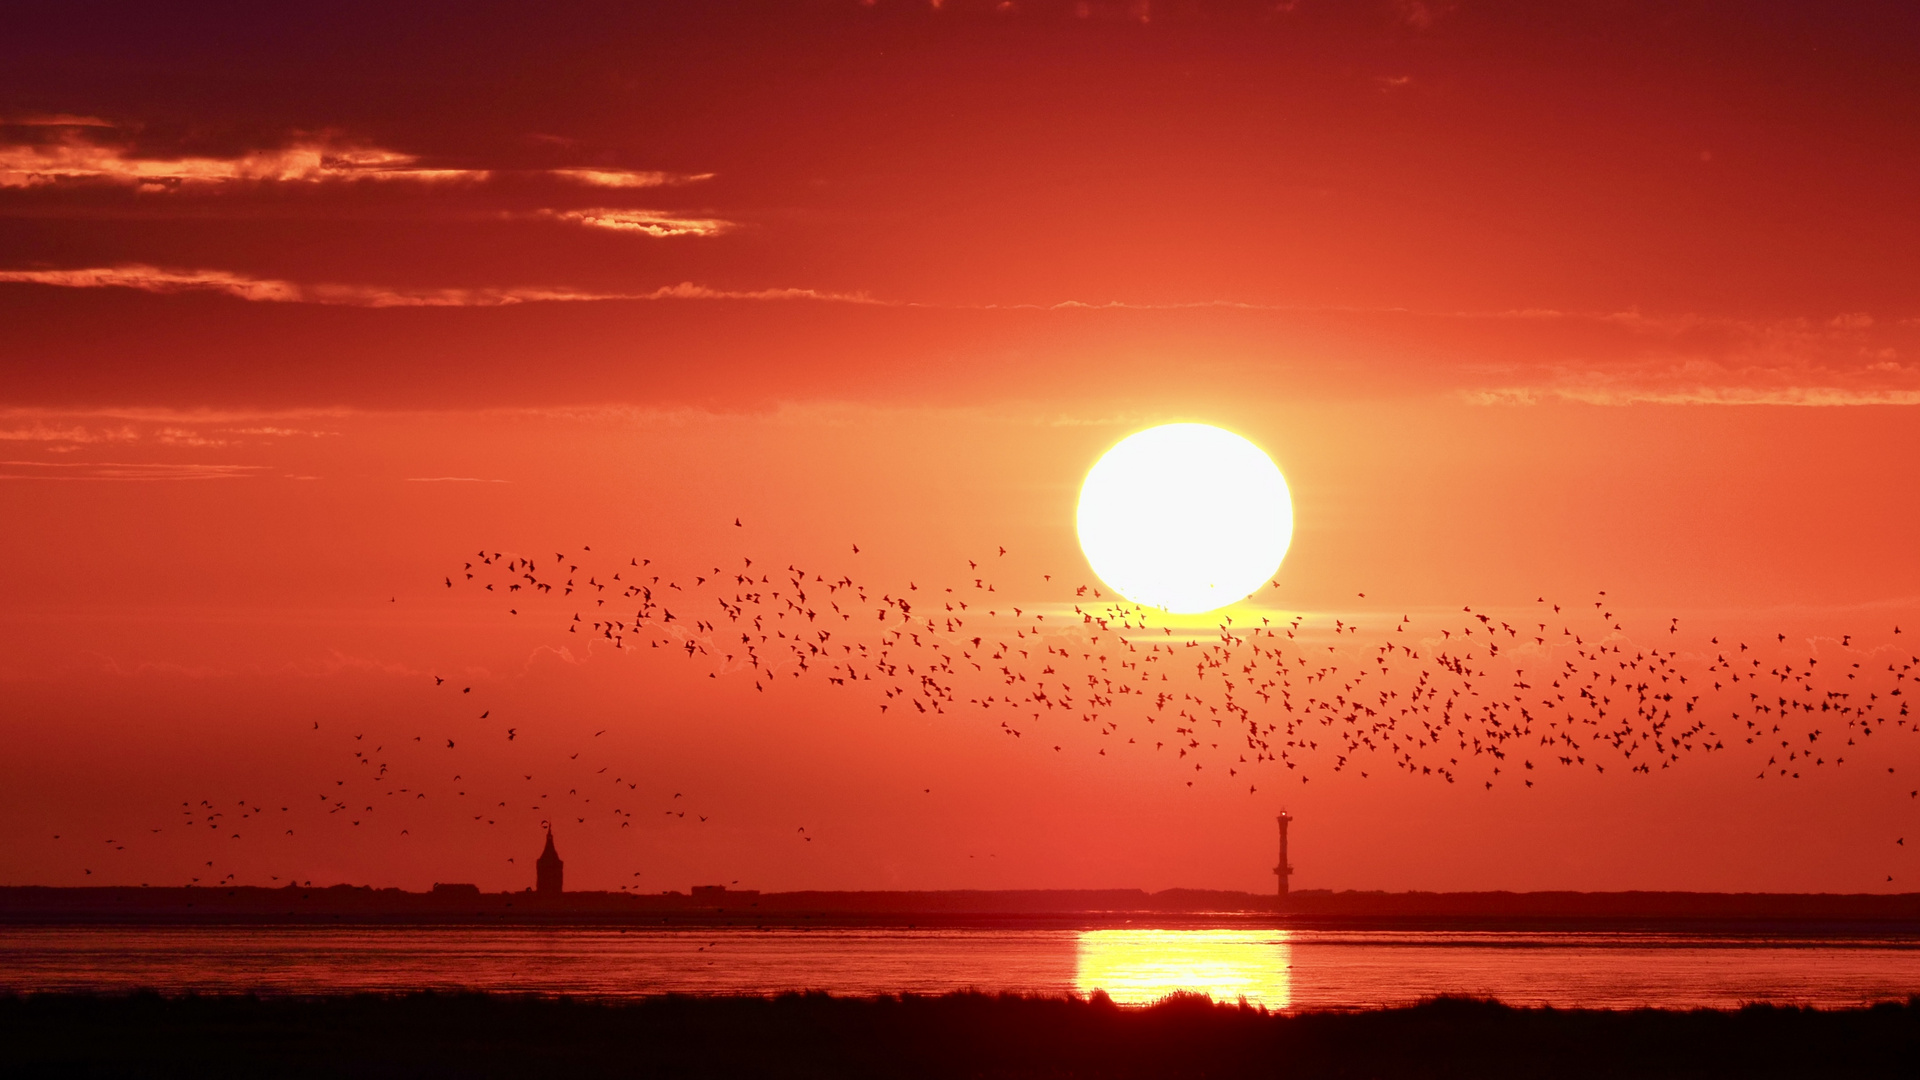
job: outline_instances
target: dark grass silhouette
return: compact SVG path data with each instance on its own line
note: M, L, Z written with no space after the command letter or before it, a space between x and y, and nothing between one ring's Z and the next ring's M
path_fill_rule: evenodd
M1445 999L1393 1010L1289 1016L1180 996L1150 1008L1122 1009L1105 1000L959 994L939 997L836 998L823 995L703 998L673 996L627 1002L423 993L392 996L289 998L41 995L0 999L0 1072L10 1076L551 1077L1140 1077L1489 1077L1920 1076L1920 1001L1834 1011L1756 1006L1734 1011L1573 1011L1508 1007L1494 1002Z

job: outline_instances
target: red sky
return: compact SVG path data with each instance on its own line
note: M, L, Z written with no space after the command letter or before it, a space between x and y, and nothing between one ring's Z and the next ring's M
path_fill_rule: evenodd
M1767 664L1861 665L1884 696L1920 634L1920 301L1920 19L1903 5L1057 4L819 4L336 7L270 16L243 6L161 16L80 3L8 18L0 43L0 783L0 883L283 882L523 885L551 817L575 887L1175 887L1269 888L1273 812L1295 813L1296 888L1908 889L1920 747L1893 721L1834 765L1759 781L1768 746L1734 741L1645 775L1550 765L1455 783L1303 753L1310 782L1270 761L1227 780L1114 741L1076 714L1008 738L991 711L902 716L871 690L808 677L756 692L750 674L578 642L559 600L511 616L474 586L442 584L478 551L655 558L675 581L740 562L857 578L876 592L970 586L984 559L1001 602L1068 615L1087 570L1071 524L1078 481L1107 445L1158 421L1218 422L1266 448L1295 492L1295 547L1249 614L1431 640L1474 610L1521 622L1547 600L1620 612L1623 658L1660 648L1697 679L1725 642L1765 643ZM1700 707L1729 737L1753 716L1716 697Z

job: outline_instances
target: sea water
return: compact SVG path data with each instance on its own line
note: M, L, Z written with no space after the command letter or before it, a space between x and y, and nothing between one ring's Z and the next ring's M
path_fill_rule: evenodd
M1920 940L1904 936L1835 939L1651 933L1494 933L1233 929L678 929L395 927L114 927L0 927L0 991L185 991L311 994L429 989L621 997L664 994L758 994L811 990L847 995L951 992L1105 993L1121 1003L1148 1003L1182 990L1279 1009L1357 1009L1406 1004L1442 994L1490 997L1511 1003L1593 1008L1725 1008L1758 1001L1836 1007L1920 995Z

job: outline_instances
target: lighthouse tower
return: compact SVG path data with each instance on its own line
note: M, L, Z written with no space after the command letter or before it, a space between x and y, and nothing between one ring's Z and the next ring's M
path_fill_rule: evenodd
M1293 870L1289 862L1288 831L1292 816L1284 810L1277 816L1279 850L1279 859L1274 871L1278 880L1277 897L1283 905L1288 898L1289 878Z
M536 864L536 893L543 897L557 897L563 892L563 875L564 863L558 855L555 847L550 824L547 829L546 845Z

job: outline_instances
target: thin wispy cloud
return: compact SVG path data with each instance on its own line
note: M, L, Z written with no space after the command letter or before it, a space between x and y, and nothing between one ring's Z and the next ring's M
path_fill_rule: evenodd
M986 311L1150 311L1227 310L1284 314L1364 315L1481 322L1564 321L1614 325L1640 335L1669 336L1705 331L1797 347L1816 342L1865 347L1861 335L1883 325L1867 313L1851 312L1824 318L1762 319L1690 314L1650 314L1632 310L1583 312L1548 309L1430 310L1384 305L1318 305L1218 299L1167 302L1066 300L1041 303L938 303L880 298L868 293L790 287L727 289L686 282L639 291L601 291L552 286L517 286L458 288L408 288L348 283L303 283L214 269L178 269L133 263L101 267L0 270L0 282L75 288L126 288L152 292L216 291L250 301L385 306L485 306L546 301L697 299L806 299L889 307ZM545 211L540 216L583 223L606 228L660 229L655 235L699 234L734 227L734 223L647 210ZM1872 355L1889 364L1896 354L1883 348ZM1883 324L1905 328L1920 325L1915 319Z
M1684 313L1651 314L1627 311L1607 313L1534 312L1524 318L1582 321L1625 331L1637 354L1609 361L1571 360L1508 366L1486 386L1468 391L1468 399L1487 404L1528 404L1545 401L1567 401L1601 405L1665 404L1684 405L1835 407L1920 405L1920 368L1901 359L1915 345L1911 331L1865 312L1845 312L1825 317L1754 318Z
M110 129L116 126L112 123L99 117L60 113L58 114L31 114L4 118L0 118L0 126L76 128L95 128Z
M234 427L233 417L189 412L145 410L88 410L79 412L35 409L0 409L0 443L26 444L44 452L71 454L89 446L108 445L213 446L265 445L292 439L309 440L339 435L340 431L257 423Z
M168 427L159 429L153 433L154 440L163 445L175 446L220 447L231 445L232 440L189 428Z
M277 438L318 438L340 435L338 431L302 429L273 426L252 427L225 429L230 433L235 435Z
M632 189L682 185L708 180L714 177L713 173L686 174L651 170L561 168L544 171L546 175L575 183L596 187L623 189Z
M682 299L691 300L800 300L887 307L910 306L899 302L878 299L864 292L849 293L805 288L783 287L750 290L713 288L689 282L683 282L676 285L662 287L642 294L635 294L626 298L654 300Z
M51 140L38 135L0 146L0 188L33 188L76 183L107 183L153 190L214 188L239 184L311 185L371 182L431 184L483 182L503 173L495 168L433 167L422 165L419 155L331 139L299 139L284 146L254 149L228 156L148 153L93 137L92 129L113 126L90 117L52 116L6 121L1 127L60 130ZM504 169L504 173L541 176L571 184L598 188L635 190L689 184L711 179L714 174L616 168Z
M434 183L484 180L492 174L489 170L420 167L416 156L374 148L344 148L307 143L276 149L252 151L232 157L187 156L172 158L135 157L126 149L70 139L49 144L0 146L0 187L24 188L74 182L104 182L156 188L221 185L241 182L306 184L367 181Z
M0 442L19 442L78 444L82 445L115 442L132 442L138 440L139 432L130 426L110 428L92 428L76 425L57 426L45 423L36 423L26 426L0 429Z
M296 303L377 308L412 307L496 307L528 303L691 300L792 300L875 305L884 303L864 294L831 292L804 288L722 289L687 282L640 291L619 292L538 286L422 289L339 283L306 284L216 270L185 270L131 264L118 266L57 270L0 270L0 282L70 288L122 288L155 293L214 292L251 302Z
M1469 391L1463 396L1472 403L1490 405L1531 405L1552 401L1608 406L1643 405L1843 407L1920 405L1920 389L1856 388L1833 386L1788 386L1762 387L1733 385L1678 387L1616 385L1608 386L1549 385L1534 387L1517 386Z
M1900 360L1915 345L1912 320L1881 320L1866 312L1844 312L1828 316L1751 317L1683 312L1654 313L1634 309L1586 311L1539 308L1451 310L1388 306L1283 304L1223 299L1160 302L1068 300L1041 304L974 305L975 309L1071 312L1217 310L1308 316L1354 316L1428 322L1499 324L1554 323L1619 332L1618 357L1580 362L1548 359L1500 365L1501 375L1461 392L1465 399L1480 404L1522 405L1556 400L1602 405L1768 405L1806 407L1920 406L1920 368Z
M439 476L437 477L410 477L404 478L405 482L422 483L484 483L503 484L511 482L503 479L496 479L455 476Z
M50 462L14 460L0 462L0 480L41 481L195 481L242 479L257 476L268 467L260 465L114 462Z
M1920 405L1920 369L1868 355L1837 360L1820 354L1818 349L1775 348L1742 363L1694 356L1656 361L1542 365L1521 377L1466 391L1464 397L1475 404L1524 406L1556 401L1608 406L1655 405L1839 407Z
M1508 405L1555 400L1599 404L1855 406L1920 404L1920 369L1900 361L1912 329L1904 321L1878 321L1868 312L1845 312L1832 316L1761 319L1698 314L1518 309L1474 311L1259 303L1235 300L1153 302L1069 300L1043 304L936 304L801 287L721 288L688 281L643 290L621 291L555 286L426 288L347 283L304 283L226 271L127 264L101 268L0 270L0 282L67 288L122 288L154 293L212 292L248 302L383 308L484 308L539 303L713 301L830 303L896 308L992 311L1226 310L1498 324L1556 322L1614 328L1628 338L1606 348L1627 350L1614 360L1515 362L1463 372L1467 401ZM582 211L644 215L653 223L698 221L650 211ZM219 445L209 431L186 445Z
M594 208L578 210L542 210L538 216L596 229L635 233L653 237L714 236L735 229L737 224L722 219L690 217L659 210Z
M199 291L221 292L245 300L272 302L293 302L300 299L300 288L289 282L212 270L174 270L138 264L127 264L118 266L54 270L0 270L0 283L34 284L66 288L124 288L156 293Z

